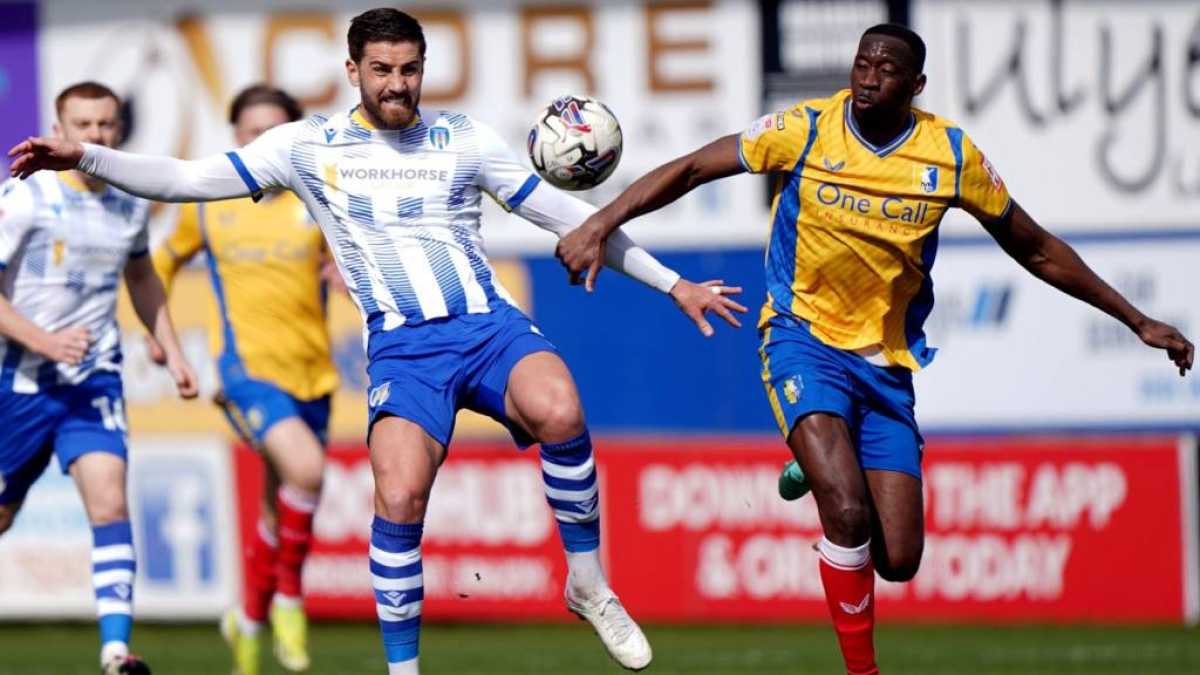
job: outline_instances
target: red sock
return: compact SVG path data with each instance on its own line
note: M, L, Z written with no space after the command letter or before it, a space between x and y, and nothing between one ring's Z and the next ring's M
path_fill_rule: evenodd
M278 525L279 553L276 567L277 591L282 595L298 599L301 595L301 575L303 564L311 544L313 514L317 504L317 495L309 494L284 486L278 491L276 503Z
M819 566L828 606L846 665L848 675L877 675L879 671L875 661L873 642L874 616L874 568L869 557L869 542L860 547L851 548L841 547L823 538L818 547L821 554Z
M251 621L260 622L265 620L271 599L276 587L276 577L275 572L277 553L277 543L273 533L269 532L263 523L259 520L252 541L244 549L246 576L243 610L245 617Z

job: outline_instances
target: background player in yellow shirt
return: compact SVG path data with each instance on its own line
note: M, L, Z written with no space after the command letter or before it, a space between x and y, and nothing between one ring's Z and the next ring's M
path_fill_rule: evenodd
M776 174L777 180L766 266L768 296L759 321L764 384L774 415L799 465L789 464L780 488L794 499L812 486L825 536L818 545L822 581L848 673L877 673L873 645L875 571L891 581L909 581L918 569L924 542L920 463L922 440L915 421L912 373L929 363L935 351L926 345L922 325L934 303L930 273L936 252L938 226L948 207L959 206L977 218L1007 253L1040 279L1122 321L1148 346L1164 349L1182 374L1193 365L1193 345L1174 328L1145 316L1094 274L1068 245L1044 230L1010 197L1000 176L961 129L946 120L911 106L925 86L923 40L907 28L887 23L865 31L852 66L849 89L759 119L744 134L727 136L647 174L561 242L557 251L576 282L585 271L588 290L593 289L606 237L630 219L663 207L705 182L745 172Z
M262 452L267 461L266 484L255 538L243 548L248 576L241 611L231 610L222 621L222 631L232 647L237 670L246 675L258 672L258 632L269 611L278 659L288 671L307 669L306 622L301 600L301 570L311 539L313 515L321 488L331 394L338 385L325 318L323 267L326 259L323 236L297 197L287 192L273 192L257 204L248 198L184 206L176 229L153 256L155 267L167 288L181 265L204 250L219 315L212 320L211 343L224 389L218 399L235 431ZM272 127L302 118L299 104L284 91L260 85L243 90L231 103L230 119L238 146L245 146Z

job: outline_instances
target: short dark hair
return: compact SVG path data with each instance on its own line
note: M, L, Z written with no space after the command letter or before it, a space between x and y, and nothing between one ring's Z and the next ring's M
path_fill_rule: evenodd
M905 26L894 23L883 23L868 28L863 34L862 38L872 35L883 35L893 37L902 41L909 47L914 59L915 75L922 74L926 55L926 47L924 41L917 33Z
M61 116L66 101L71 98L79 98L91 100L97 99L112 98L120 109L121 103L120 98L112 89L105 85L94 81L84 81L67 87L60 92L55 100L56 113Z
M420 54L423 58L426 50L426 43L422 28L419 22L409 14L393 8L376 8L360 14L352 19L347 37L350 59L357 64L361 61L365 45L372 42L386 42L390 43L411 42L418 45Z
M237 94L230 105L229 118L230 124L236 125L240 116L245 109L256 105L267 104L277 106L284 110L289 122L295 122L303 117L303 111L296 99L281 89L264 84L256 84L246 88Z

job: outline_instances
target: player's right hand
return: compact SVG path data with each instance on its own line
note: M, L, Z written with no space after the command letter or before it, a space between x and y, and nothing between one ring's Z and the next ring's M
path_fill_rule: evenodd
M67 328L48 334L42 344L36 346L34 351L49 360L74 366L79 364L87 353L91 340L90 334L86 328L77 326Z
M605 247L606 237L603 233L603 228L596 224L593 216L561 239L556 248L556 256L568 270L570 283L574 286L584 282L587 292L594 291L596 278L603 266L605 258Z
M1194 354L1194 345L1182 335L1179 330L1168 324L1152 319L1146 319L1137 329L1139 338L1148 346L1166 350L1169 358L1179 370L1182 377L1193 366Z
M46 170L62 171L76 168L83 157L83 146L79 143L55 138L41 137L31 137L9 150L8 156L13 159L10 168L10 174L23 180L37 171Z
M148 355L152 362L161 366L167 364L167 358L166 353L163 347L153 335L147 333L145 336L145 343Z

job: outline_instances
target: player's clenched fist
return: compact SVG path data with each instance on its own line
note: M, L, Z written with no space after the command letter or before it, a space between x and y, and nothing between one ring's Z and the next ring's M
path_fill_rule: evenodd
M91 340L89 332L86 328L75 326L51 333L47 333L45 339L39 344L34 346L36 352L49 360L70 365L78 365L86 354Z
M559 241L556 250L556 255L569 272L570 282L574 285L581 283L581 275L586 274L586 285L589 292L594 290L594 281L603 264L605 239L602 228L596 225L593 218L589 218L581 226L570 232Z
M23 180L37 171L44 170L64 171L76 168L83 157L84 150L81 143L54 138L32 137L8 150L8 156L14 159L10 167L10 174Z

